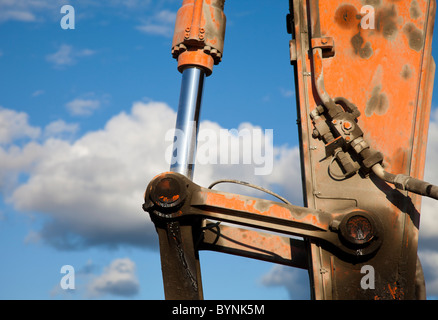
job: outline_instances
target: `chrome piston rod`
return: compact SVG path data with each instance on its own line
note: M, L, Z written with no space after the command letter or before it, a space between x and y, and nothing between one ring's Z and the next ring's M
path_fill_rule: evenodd
M205 76L205 72L201 69L197 67L188 67L182 71L182 80L179 104L176 125L171 166L170 171L182 174L192 180L196 153L197 137L199 126L199 118L201 106L204 80Z

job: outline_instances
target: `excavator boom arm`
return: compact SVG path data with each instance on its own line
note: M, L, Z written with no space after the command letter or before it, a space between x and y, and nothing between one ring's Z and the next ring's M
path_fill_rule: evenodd
M153 179L146 190L144 210L149 212L158 232L166 299L203 299L199 250L214 250L301 268L309 270L312 299L423 299L425 295L421 266L417 257L417 247L422 196L438 199L438 186L422 181L435 65L431 55L431 43L436 6L435 0L390 1L386 0L372 2L355 0L289 0L288 29L292 36L290 43L290 61L294 67L305 207L221 192L199 186L192 182L199 119L205 78L212 75L214 66L220 63L224 55L225 25L224 0L184 0L177 16L171 54L178 62L178 70L183 74L176 129L185 132L173 157L171 172L162 174ZM371 291L361 285L363 266L372 267L379 276Z

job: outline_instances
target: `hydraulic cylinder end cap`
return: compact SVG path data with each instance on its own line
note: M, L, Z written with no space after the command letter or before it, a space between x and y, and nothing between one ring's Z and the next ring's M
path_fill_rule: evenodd
M340 235L344 240L347 247L356 255L367 255L377 250L381 246L383 235L383 229L379 218L369 212L361 210L355 210L345 216L342 220L340 226Z
M152 185L152 192L150 196L155 205L164 209L172 209L180 207L184 201L187 195L186 186L179 180L174 177L165 175L165 176L154 181Z
M145 193L145 201L143 205L143 210L148 212L154 216L168 219L180 217L182 215L181 208L187 196L187 187L183 179L179 179L176 173L165 173L158 176L151 181Z
M364 244L372 240L374 236L375 231L375 227L370 219L362 214L355 214L344 221L343 228L341 229L343 232L343 236L352 243L357 244Z

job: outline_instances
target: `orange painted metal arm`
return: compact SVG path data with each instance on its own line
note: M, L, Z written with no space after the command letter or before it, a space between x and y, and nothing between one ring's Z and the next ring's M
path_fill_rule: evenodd
M182 224L186 221L197 219L210 219L282 234L320 240L327 242L347 254L354 256L370 254L379 247L383 236L383 228L378 218L372 214L355 208L341 212L332 213L251 197L212 190L200 187L184 176L177 173L164 173L153 179L146 190L145 197L144 210L148 211L156 225L164 224L170 221L177 221ZM369 238L356 239L350 234L352 229L348 229L349 219L355 216L362 216L371 226Z

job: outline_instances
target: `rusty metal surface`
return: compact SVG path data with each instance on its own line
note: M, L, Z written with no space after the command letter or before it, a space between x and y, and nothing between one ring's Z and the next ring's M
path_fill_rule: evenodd
M205 232L198 250L208 250L237 255L283 265L304 269L308 269L308 255L304 241L288 237L275 234L240 228L233 226L209 222L207 221L205 225Z
M385 156L384 165L387 170L422 178L423 173L434 69L434 63L430 55L433 23L435 12L435 1L373 1L376 19L376 29L361 29L361 9L371 1L339 1L311 1L294 1L296 46L297 50L296 74L299 90L299 112L301 119L302 154L303 160L307 203L310 208L318 208L330 211L356 207L378 214L385 226L385 233L391 241L385 242L375 257L366 262L374 266L382 279L378 287L373 293L360 290L360 265L352 265L337 257L321 244L313 241L311 246L314 295L315 299L347 299L364 298L387 299L415 299L414 287L416 264L416 256L420 209L420 197L395 190L392 186L380 181L372 176L358 174L343 181L334 181L327 173L330 162L325 156L324 144L312 138L313 127L308 115L327 94L332 97L344 97L356 104L361 113L358 122L364 133L366 141ZM320 53L309 58L306 54L310 42L305 38L316 24L321 30L319 37L333 37L336 52L333 57L323 57ZM309 16L305 14L309 5L319 8L319 15L313 10ZM323 73L323 83L318 83ZM316 89L325 88L325 93ZM308 77L310 70L315 73Z

